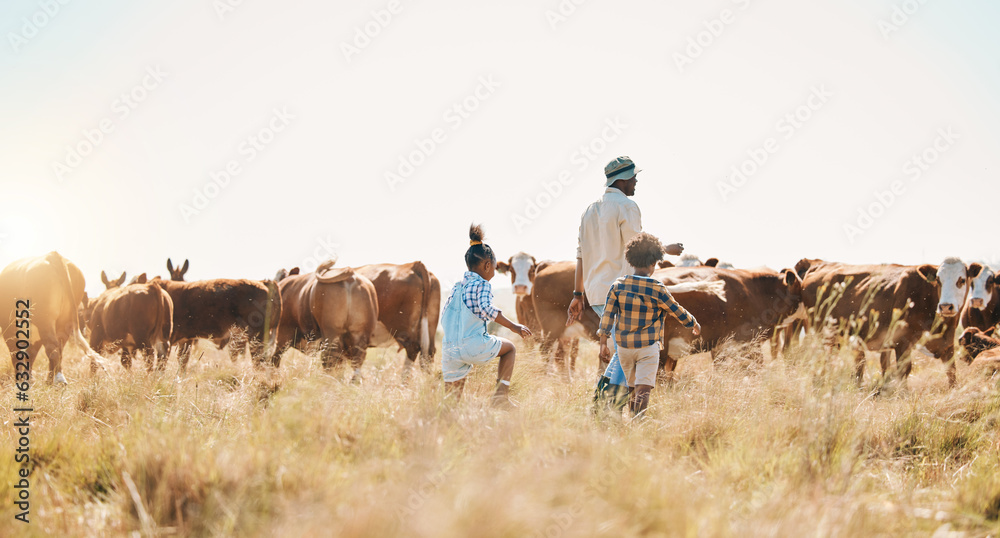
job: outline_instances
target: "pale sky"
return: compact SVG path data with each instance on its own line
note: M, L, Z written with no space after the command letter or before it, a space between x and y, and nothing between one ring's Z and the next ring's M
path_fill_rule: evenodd
M335 250L342 265L421 260L447 284L462 275L469 222L481 222L501 260L522 249L541 259L572 259L581 212L603 192L603 164L618 155L629 155L641 169L636 197L646 230L703 258L715 256L739 266L788 267L805 256L850 262L939 263L947 256L1000 262L992 225L1000 156L1000 3L994 1L894 0L728 0L671 2L590 0L479 2L444 1L278 2L223 0L100 3L8 0L0 4L0 200L0 264L56 249L82 268L91 293L101 290L100 272L165 274L165 258L190 259L189 280L219 277L269 278L279 267L312 266ZM748 177L733 179L733 167L752 171ZM546 206L527 212L528 201Z

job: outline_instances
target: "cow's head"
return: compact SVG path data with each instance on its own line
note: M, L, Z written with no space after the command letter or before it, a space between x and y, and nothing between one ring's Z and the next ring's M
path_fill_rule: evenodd
M294 275L298 275L300 271L299 267L293 267L290 271L283 268L278 270L273 279L274 282L279 282L285 278Z
M936 287L939 293L939 299L937 307L937 313L945 317L952 317L958 314L959 308L964 304L968 289L968 268L959 258L949 257L938 267L928 264L920 265L917 270L922 278Z
M979 263L973 263L968 266L969 290L969 301L970 307L982 310L991 300L996 277L990 267Z
M537 267L537 263L534 257L524 252L520 252L511 257L506 263L500 261L497 265L497 271L503 274L510 274L514 295L524 296L530 295L532 291L532 287Z
M785 268L779 273L782 284L787 288L789 298L791 303L794 303L793 310L797 308L802 296L802 280L794 269Z
M109 280L106 274L102 269L101 278L102 282L106 287L106 289L110 289L120 287L124 282L126 277L126 273L124 271L119 278L115 280Z
M691 254L684 254L677 265L679 267L698 267L704 265L700 259L696 256Z
M187 271L189 266L189 261L186 259L183 265L179 269L175 269L172 264L172 260L168 259L167 264L168 271L170 272L171 280L176 281L184 281L184 275Z

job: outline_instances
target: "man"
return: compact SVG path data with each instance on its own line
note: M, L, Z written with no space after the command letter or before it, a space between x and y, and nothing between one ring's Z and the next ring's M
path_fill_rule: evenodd
M634 270L625 260L625 244L641 231L641 216L637 204L628 198L635 195L638 169L628 156L621 156L609 162L605 167L606 189L602 197L588 207L582 215L578 241L574 296L568 310L567 326L580 318L584 305L584 294L595 312L602 317L607 296L612 284L620 277L632 274ZM612 405L620 411L627 399L628 391L624 373L619 363L618 348L612 333L612 345L614 353L606 370L599 380L595 394L595 402ZM665 253L678 256L684 251L681 243L665 246Z

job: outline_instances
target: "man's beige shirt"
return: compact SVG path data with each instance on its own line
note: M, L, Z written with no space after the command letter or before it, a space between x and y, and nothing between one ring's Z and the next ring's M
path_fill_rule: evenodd
M616 188L608 187L602 197L588 207L582 215L578 240L577 257L583 260L584 275L584 291L591 305L604 305L611 286L619 277L634 273L634 269L625 261L624 251L626 243L641 231L641 215L637 204Z

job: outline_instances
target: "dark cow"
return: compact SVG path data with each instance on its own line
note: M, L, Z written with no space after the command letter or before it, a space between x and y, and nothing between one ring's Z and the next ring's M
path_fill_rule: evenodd
M672 379L678 358L692 351L709 351L716 358L715 350L722 343L728 341L743 343L755 342L771 337L777 325L801 310L802 281L794 271L787 269L777 272L769 270L723 269L713 267L677 268L658 269L652 276L674 290L674 298L697 319L702 327L701 335L696 337L669 315L664 325L664 337L660 360L668 379ZM719 288L685 291L676 287L682 283L721 283L721 294Z
M1000 340L992 336L993 330L984 332L977 328L972 327L965 329L958 341L964 347L967 353L964 357L970 364L970 371L991 376L1000 371Z
M252 359L257 364L273 352L273 345L282 308L280 295L277 284L271 280L259 281L243 279L219 279L190 282L163 280L157 277L150 281L164 289L169 295L173 303L173 329L171 343L179 348L178 358L182 370L186 368L194 340L200 338L212 340L220 349L227 347L231 358L235 362L249 342Z
M979 263L973 263L968 266L969 284L969 297L962 310L960 321L963 327L975 327L985 331L1000 323L1000 293L994 293L997 281L997 276L990 267Z
M378 305L378 323L371 344L382 345L395 341L406 352L407 360L405 366L407 372L420 354L421 365L426 368L431 364L435 349L434 334L437 324L435 312L440 310L440 284L438 284L437 305L431 305L434 295L432 289L432 275L420 261L404 264L374 264L357 267L353 270L370 280L376 289Z
M937 358L946 363L949 386L955 386L954 344L960 309L964 303L968 288L968 269L959 258L948 258L939 266L930 265L908 266L888 264L878 265L852 265L803 259L797 267L804 270L803 301L811 319L833 323L846 328L852 341L863 340L869 350L880 352L880 363L884 377L891 364L891 353L895 353L897 370L904 383L912 368L910 353L927 332L931 338L923 345ZM859 385L863 379L865 363L864 346L857 345L856 375Z
M1000 340L994 337L994 330L983 331L975 327L967 327L963 332L959 338L959 342L966 351L965 359L969 363L984 351L1000 347Z
M67 383L61 368L63 349L66 343L73 342L90 358L92 374L103 361L89 346L80 331L78 309L84 298L85 278L78 267L54 251L42 257L25 258L11 263L0 274L0 319L2 323L4 339L18 375L23 371L20 351L25 351L28 359L27 365L29 375L39 351L43 346L49 361L50 382ZM16 343L22 340L29 342L27 349L21 349Z
M89 322L91 347L101 353L113 353L117 348L121 348L121 363L130 369L135 351L142 351L148 370L154 367L154 352L160 369L165 367L173 326L173 303L168 293L156 284L146 282L145 274L141 274L136 283L121 287L110 288L93 301Z
M379 307L375 287L369 279L350 268L332 269L333 262L325 262L314 273L290 275L280 280L279 285L283 306L277 336L277 346L272 358L273 366L279 366L281 354L290 346L306 352L308 343L319 340L321 360L324 368L329 369L339 364L346 353L354 370L353 380L360 380L360 370L379 318Z

